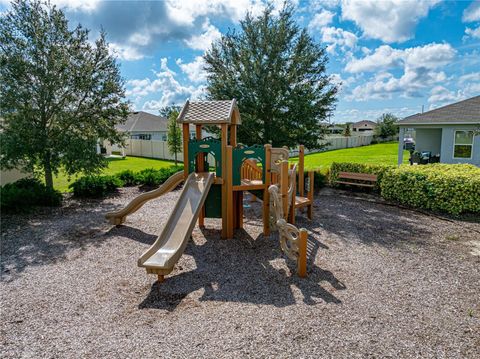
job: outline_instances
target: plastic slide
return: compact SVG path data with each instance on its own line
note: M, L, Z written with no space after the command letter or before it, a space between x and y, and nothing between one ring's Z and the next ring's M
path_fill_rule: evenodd
M213 181L214 181L214 173L191 173L187 179L180 196L162 232L151 247L138 259L138 267L145 267L148 273L159 274L159 280L163 280L163 276L170 273L184 251Z
M105 215L106 219L108 219L111 224L118 225L122 224L125 220L126 216L135 212L139 209L148 201L156 198L175 189L179 184L183 182L184 178L184 171L179 171L171 176L158 188L152 191L147 192L140 195L136 197L124 208L118 211L110 212Z

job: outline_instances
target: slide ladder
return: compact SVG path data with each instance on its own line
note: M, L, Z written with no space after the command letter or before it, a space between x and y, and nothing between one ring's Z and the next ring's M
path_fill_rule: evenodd
M173 268L183 253L190 238L191 234L214 179L215 173L191 173L187 179L180 196L162 232L151 247L138 259L138 266L146 268L147 273L157 274L159 281L163 281L163 277L171 272Z
M156 198L175 189L179 185L184 181L184 171L179 171L171 176L158 188L154 190L147 192L143 193L136 197L124 208L118 211L110 212L105 215L106 219L108 219L111 224L119 225L125 222L126 216L131 214L135 212L139 209L148 201Z

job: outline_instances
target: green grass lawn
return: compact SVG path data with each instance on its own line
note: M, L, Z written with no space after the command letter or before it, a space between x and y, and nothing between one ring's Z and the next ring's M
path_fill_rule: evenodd
M161 168L173 166L175 162L170 161L136 157L126 157L125 159L119 158L108 158L108 167L102 171L102 174L111 175L129 169L135 172L148 168L160 169ZM72 177L69 182L67 175L62 170L58 176L54 178L54 187L62 192L68 192L70 191L68 187L75 179L81 176ZM183 162L178 162L180 166Z
M312 154L305 156L305 169L318 169L325 170L330 167L333 162L348 162L372 164L388 164L393 165L397 164L398 142L390 142L384 143L359 147L335 150ZM404 151L404 162L408 163L409 154L408 151ZM292 158L290 162L298 162L298 158Z

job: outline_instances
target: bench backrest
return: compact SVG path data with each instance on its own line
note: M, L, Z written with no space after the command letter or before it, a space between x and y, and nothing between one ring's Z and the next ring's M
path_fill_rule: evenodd
M348 172L339 172L338 177L338 178L349 179L359 180L368 181L373 181L371 182L377 181L377 175L373 174L360 173Z

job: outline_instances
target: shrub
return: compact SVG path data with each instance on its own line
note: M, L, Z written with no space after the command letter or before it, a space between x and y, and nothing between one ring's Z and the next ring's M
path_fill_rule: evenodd
M158 170L152 168L143 170L137 173L136 177L137 183L147 186L157 186L163 183L171 176L175 173L183 169L183 167L170 166L172 167L158 169Z
M373 174L377 175L377 182L374 188L376 191L380 190L380 184L385 173L390 169L395 168L394 166L384 165L365 164L359 163L351 163L345 162L341 163L333 162L330 168L330 175L329 177L331 186L338 186L334 183L337 181L339 172L349 172L362 173Z
M122 187L124 183L123 183L121 179L116 176L109 175L105 175L99 176L92 175L86 176L80 178L68 186L73 189L74 196L78 197L95 198L103 197L104 196L115 191L118 187Z
M388 170L383 176L381 183L381 194L385 199L394 201L409 206L450 213L456 215L466 212L480 213L480 168L472 165L462 164L430 164L419 166L410 166L406 165Z
M133 186L138 184L139 183L137 174L130 170L124 170L124 171L117 173L116 176L122 181L124 186Z
M62 194L58 191L47 188L42 182L37 179L31 178L24 178L12 183L7 184L0 188L0 206L2 210L14 212L24 211L34 206L59 206L62 201Z

